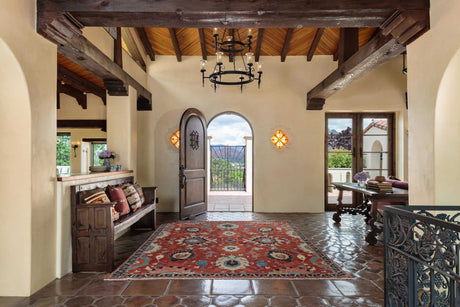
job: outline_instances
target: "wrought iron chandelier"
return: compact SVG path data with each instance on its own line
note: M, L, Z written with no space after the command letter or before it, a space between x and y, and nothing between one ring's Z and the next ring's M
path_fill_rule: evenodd
M252 29L248 29L247 41L245 44L241 39L238 30L234 30L232 34L229 29L225 29L222 37L219 41L219 33L217 28L214 28L213 33L216 56L216 63L212 72L209 76L205 76L207 60L201 60L200 66L201 66L203 88L205 83L205 79L208 79L213 85L215 92L218 85L239 85L241 88L241 93L243 90L243 85L258 81L258 87L260 88L262 69L262 64L254 62L254 54L251 52L252 48ZM223 59L224 53L228 55L231 68L227 70L223 63ZM236 63L238 58L241 58L242 66L238 68ZM243 55L243 51L248 47L248 52ZM233 57L233 63L230 62L230 57Z

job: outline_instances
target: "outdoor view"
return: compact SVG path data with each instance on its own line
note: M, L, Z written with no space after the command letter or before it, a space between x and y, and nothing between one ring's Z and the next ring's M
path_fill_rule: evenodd
M379 175L388 176L390 172L388 141L389 136L388 131L388 118L367 118L362 116L361 121L362 131L359 133L352 131L353 123L353 118L328 118L328 172L327 176L328 182L328 202L332 204L337 202L337 196L338 192L333 188L332 182L352 182L354 174L359 171L365 172L368 178L374 178ZM344 192L344 196L343 203L351 203L351 192ZM356 134L359 144L353 145L353 135ZM355 155L356 159L356 166L352 163ZM357 169L360 164L363 169ZM352 152L356 149L356 153Z
M59 174L66 174L70 173L70 168L71 164L70 160L71 150L71 139L70 134L59 134L57 137L57 144L56 161L56 165L59 172Z
M247 157L249 153L252 159L252 149L248 152L246 137L252 136L251 128L245 119L239 116L231 114L225 114L219 116L212 120L208 128L208 136L210 136L209 157L210 164L209 173L209 185L208 210L213 211L248 211L252 210L252 181L248 183L248 167L252 169L252 164L248 165ZM252 144L252 140L248 141Z

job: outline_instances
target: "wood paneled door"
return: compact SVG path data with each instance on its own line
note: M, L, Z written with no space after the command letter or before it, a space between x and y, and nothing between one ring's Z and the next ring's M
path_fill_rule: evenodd
M394 158L394 113L326 113L325 140L325 206L326 210L335 210L338 191L332 186L331 182L354 182L353 177L356 173L362 171L366 173L369 178L375 178L375 176L382 175L387 178L395 175ZM360 195L350 192L344 192L342 203L352 205L356 205L362 200Z
M180 215L181 219L189 218L201 213L204 213L207 209L207 174L206 170L207 156L207 150L206 146L207 136L207 126L206 121L202 113L198 110L193 108L185 111L181 119L180 126L180 160L179 167Z

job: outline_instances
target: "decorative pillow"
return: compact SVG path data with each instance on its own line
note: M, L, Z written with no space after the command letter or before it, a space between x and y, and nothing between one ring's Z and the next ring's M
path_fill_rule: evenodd
M108 185L108 189L112 202L116 202L115 207L116 211L119 212L120 216L128 214L130 211L129 205L125 196L121 188L115 187Z
M89 204L93 204L110 203L110 200L106 194L103 189L93 189L95 190L83 191L82 190L82 195L85 202L85 203ZM115 209L113 205L111 208L111 213L112 221L115 221L119 219L119 215L117 211Z
M121 187L127 199L132 211L134 212L139 208L141 207L142 203L141 201L138 193L133 185L129 183L126 183L121 185Z
M110 201L103 189L98 188L100 189L95 189L86 191L82 191L82 196L84 201L88 204L92 204L109 203Z
M138 183L136 183L133 185L137 192L139 196L141 203L142 204L144 204L145 200L145 199L142 188Z

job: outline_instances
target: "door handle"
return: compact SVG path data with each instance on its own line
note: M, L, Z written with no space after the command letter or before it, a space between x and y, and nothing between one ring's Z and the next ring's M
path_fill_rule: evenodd
M364 148L360 147L360 156L362 159L363 155L363 149Z
M352 156L355 157L356 157L356 147L353 147L353 151Z
M180 167L180 185L181 189L184 189L185 187L186 178L185 173L185 168L182 164Z

